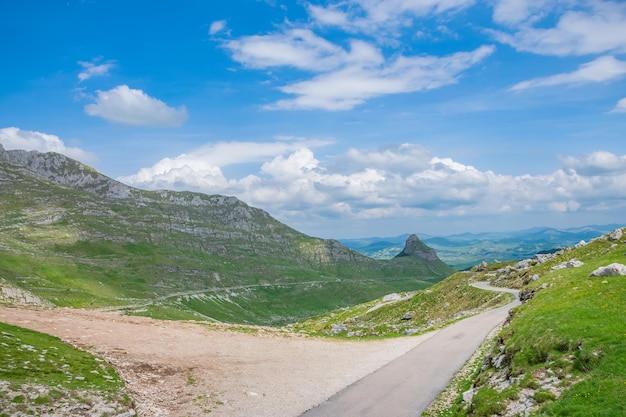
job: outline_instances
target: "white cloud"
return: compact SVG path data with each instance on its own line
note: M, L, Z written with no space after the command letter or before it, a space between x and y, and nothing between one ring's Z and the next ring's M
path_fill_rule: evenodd
M336 68L345 60L346 52L340 47L316 35L308 29L292 29L285 32L268 35L259 35L243 37L240 39L227 42L223 45L233 53L233 59L251 68L262 68L286 66L311 71L322 71Z
M76 147L67 147L63 141L57 136L40 132L24 130L14 127L0 128L0 142L6 150L17 149L30 151L49 152L54 152L62 154L80 161L84 163L91 163L95 162L96 158L93 154Z
M210 26L209 31L209 35L214 35L225 30L227 26L227 21L225 20L220 20L216 21L213 21Z
M223 175L221 169L227 166L257 162L258 163L265 162L270 158L307 147L315 147L328 145L332 142L321 140L312 140L281 137L275 142L258 143L254 142L220 142L203 146L189 153L179 155L173 158L165 158L151 167L143 168L136 174L120 178L121 181L137 186L149 188L175 188L179 183L183 183L195 190L204 190L208 188L215 187L213 192L229 192L231 186L238 190L237 181L229 181ZM184 180L193 177L192 181Z
M84 109L87 114L91 116L99 116L109 121L128 125L161 127L170 126L180 126L188 117L186 109L183 105L177 109L168 106L163 102L149 96L142 91L137 89L131 89L126 85L121 85L107 91L97 91L96 103L86 105Z
M493 12L493 20L497 23L514 26L523 23L531 23L540 19L548 14L555 8L565 3L571 3L571 0L496 0Z
M626 113L626 97L621 99L617 102L617 103L615 107L611 112L612 113Z
M575 170L577 174L587 176L605 176L626 173L626 155L620 157L609 152L603 151L598 151L591 154L580 157L569 156L561 158L566 168Z
M110 69L114 67L114 61L108 61L101 63L97 63L102 59L98 58L91 62L79 61L78 64L84 69L78 74L78 78L81 82L89 79L95 76L102 76L107 75Z
M570 2L570 7L562 14L557 16L557 22L554 27L546 26L544 22L544 17L552 17L547 13L541 13L523 23L519 22L529 17L528 5L544 6L556 4L539 1L535 2L525 1L518 3L511 1L498 2L494 11L494 20L506 23L520 23L515 26L515 32L511 34L503 31L487 30L499 41L510 45L519 50L540 54L561 56L609 53L626 53L626 3L614 1L591 0ZM513 5L522 7L526 12L512 10ZM537 23L542 23L541 27L535 27Z
M626 62L618 60L613 56L603 56L595 60L581 65L578 70L568 73L557 74L552 76L539 78L521 82L513 86L510 90L521 90L543 86L552 86L564 84L576 84L611 81L623 77L626 73Z
M332 3L326 7L314 5L309 5L309 13L314 21L321 25L337 26L344 30L351 32L363 32L377 36L393 36L399 28L406 27L416 18L458 11L474 4L476 0L346 0Z
M121 180L147 188L162 188L191 189L202 192L234 195L252 205L262 207L288 223L297 223L297 219L340 218L361 219L430 216L440 217L531 213L557 213L615 209L623 206L626 198L626 159L607 152L599 152L581 157L563 157L564 168L551 174L510 176L481 170L451 159L433 156L419 145L407 144L376 150L352 149L342 156L329 159L317 157L308 143L281 142L261 144L249 155L240 158L216 157L209 161L207 157L222 146L225 154L227 149L253 148L254 144L232 142L208 146L189 154L161 161L152 168L142 170L139 174ZM254 160L258 165L258 172L241 178L228 178L221 169L229 164Z
M399 56L394 61L383 65L375 65L375 52L369 55L372 59L345 65L339 69L321 74L309 80L294 83L279 88L283 92L297 98L280 100L265 107L270 110L281 109L302 109L349 110L371 98L385 95L414 92L438 88L447 85L456 83L462 72L492 54L495 49L493 46L483 46L471 52L460 52L444 57L427 56L411 57ZM355 57L354 48L349 56Z

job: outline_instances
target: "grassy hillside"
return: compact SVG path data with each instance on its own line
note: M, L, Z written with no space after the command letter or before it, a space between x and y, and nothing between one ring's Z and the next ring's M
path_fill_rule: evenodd
M117 307L131 314L149 315L156 318L217 320L241 323L279 325L328 310L361 302L395 291L418 290L442 279L453 270L442 262L414 258L408 262L376 261L348 249L336 241L309 237L275 220L264 211L251 207L232 197L163 191L151 192L127 187L58 154L27 153L13 158L45 170L36 174L28 167L0 160L0 280L13 288L60 306L91 308Z
M310 318L289 326L299 331L317 335L332 335L340 337L391 337L421 333L444 326L462 318L509 303L513 299L513 295L482 290L469 286L471 282L482 281L488 278L489 271L458 272L425 290L414 292L396 294L396 297L385 297L347 308L341 309Z
M510 321L498 336L491 351L482 363L477 364L473 376L465 381L463 389L474 388L466 394L466 402L459 396L448 409L428 412L428 416L482 416L505 415L558 416L626 416L624 397L626 389L626 276L589 277L597 268L614 263L626 264L626 247L624 239L612 240L604 236L584 246L565 251L554 258L526 269L509 265L508 271L503 264L491 273L493 281L503 285L515 285L522 288L529 300L514 310ZM583 262L579 267L559 268L573 259Z
M122 383L112 367L103 360L73 348L54 337L6 324L0 322L0 417L24 415L83 415L86 411L96 415L124 414L132 412L131 400L126 394Z

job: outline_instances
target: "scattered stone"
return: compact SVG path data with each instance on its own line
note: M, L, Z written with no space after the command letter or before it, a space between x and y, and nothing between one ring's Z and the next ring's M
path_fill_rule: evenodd
M607 266L601 267L597 269L590 274L590 277L605 277L621 275L626 275L626 266L618 263L614 263Z
M522 303L526 302L533 298L537 290L533 289L522 289L519 294L519 298Z
M333 335L334 335L347 331L348 329L346 325L342 323L338 324L331 324L331 329L330 334Z
M406 321L407 320L412 320L415 316L416 315L412 312L406 312L401 319L402 320Z
M622 229L616 229L610 233L609 236L609 240L612 241L617 241L621 239L623 235Z
M479 272L483 272L487 270L488 266L487 262L486 261L482 261L478 266L477 264L476 271Z
M574 244L574 248L578 248L588 245L586 244L588 243L583 240L580 241L580 242L575 245Z
M562 263L551 268L551 270L555 270L571 268L576 268L581 266L585 264L575 258L574 258L570 260Z

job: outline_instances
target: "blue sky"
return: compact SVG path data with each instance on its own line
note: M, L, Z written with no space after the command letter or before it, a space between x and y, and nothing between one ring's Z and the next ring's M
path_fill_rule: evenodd
M187 190L234 196L313 236L340 238L424 233L440 235L462 232L513 230L537 226L565 227L625 221L626 203L626 2L605 0L379 0L305 1L249 0L213 1L22 0L1 2L0 9L0 142L5 148L62 152L98 169L105 174L138 188Z

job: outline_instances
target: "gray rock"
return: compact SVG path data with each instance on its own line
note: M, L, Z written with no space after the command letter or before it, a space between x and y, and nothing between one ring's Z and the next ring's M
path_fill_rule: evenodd
M382 302L389 302L398 301L402 299L402 297L397 293L393 293L391 294L385 295L382 300Z
M604 277L622 275L622 276L626 275L626 266L618 263L614 263L607 266L601 267L597 269L590 274L590 277Z
M332 324L330 334L333 335L335 335L344 332L348 330L348 328L345 324L341 323L339 324Z
M574 258L570 260L562 263L551 268L551 270L565 269L570 268L575 268L584 265L584 263L580 261L575 258Z
M623 235L622 229L616 229L610 233L609 236L609 240L612 241L617 241L621 239Z
M414 318L415 316L416 315L412 312L406 312L401 319L402 320L410 320Z

